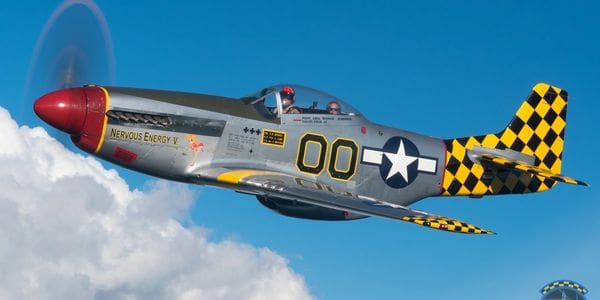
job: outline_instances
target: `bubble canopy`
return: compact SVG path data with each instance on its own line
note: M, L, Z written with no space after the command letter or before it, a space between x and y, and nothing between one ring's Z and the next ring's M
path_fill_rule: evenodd
M361 116L362 114L349 104L336 97L321 91L311 88L299 85L287 84L279 84L273 86L267 87L240 99L249 104L255 105L257 109L267 117L277 117L281 115L282 107L282 98L288 97L292 94L293 104L301 114L329 114L332 112L328 108L337 107L340 109L336 112L341 115L356 116Z

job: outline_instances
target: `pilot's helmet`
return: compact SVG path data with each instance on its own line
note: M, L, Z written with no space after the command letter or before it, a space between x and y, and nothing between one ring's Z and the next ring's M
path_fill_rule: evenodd
M289 99L293 101L294 100L295 92L292 87L286 86L282 88L280 92L281 99Z

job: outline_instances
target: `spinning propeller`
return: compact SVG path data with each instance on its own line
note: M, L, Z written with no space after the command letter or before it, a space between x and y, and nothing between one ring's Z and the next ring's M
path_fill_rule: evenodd
M21 110L23 114L31 115L33 102L44 94L57 90L91 84L109 85L113 82L115 66L111 35L105 18L98 6L93 1L83 0L66 0L51 15L44 26L36 44L31 61L25 88L26 105ZM67 138L64 134L60 134L55 130L51 130L50 134L61 139ZM35 122L40 122L35 117Z

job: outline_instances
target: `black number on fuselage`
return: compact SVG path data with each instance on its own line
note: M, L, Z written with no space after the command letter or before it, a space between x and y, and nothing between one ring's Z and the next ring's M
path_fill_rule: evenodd
M329 174L332 178L344 180L348 180L355 174L357 161L358 147L354 141L347 139L339 138L332 143L331 156L328 169ZM343 170L338 169L337 163L339 154L340 148L347 148L349 151L349 160L347 164L347 169Z
M320 174L324 168L326 156L327 146L327 142L324 136L310 133L307 133L300 139L299 143L299 147L296 164L300 171L305 172L312 174ZM306 156L307 146L309 143L313 143L319 145L319 153L316 165L311 165L306 163Z
M327 153L328 143L325 137L322 135L311 133L305 133L299 141L296 165L301 172L318 175L324 170ZM348 180L354 175L356 171L358 151L358 146L354 140L343 138L338 138L333 142L331 149L331 156L329 160L328 169L329 176L334 179L341 180ZM308 145L312 143L319 147L318 156L316 160L316 164L312 165L306 162L307 149ZM347 149L349 153L349 160L344 169L338 169L338 157L343 149Z

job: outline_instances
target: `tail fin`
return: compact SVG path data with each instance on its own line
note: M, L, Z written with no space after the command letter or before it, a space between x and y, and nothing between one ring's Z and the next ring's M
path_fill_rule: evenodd
M556 87L543 83L535 85L531 94L522 104L512 120L504 130L499 133L444 140L447 148L446 163L446 168L442 185L442 195L461 195L480 196L492 194L522 193L543 191L553 187L556 181L550 178L537 176L522 172L491 172L478 162L474 162L468 154L473 148L488 149L492 152L518 153L514 155L531 158L529 164L540 169L546 170L554 174L559 174L561 170L567 107L567 92Z
M523 102L513 119L505 130L498 134L500 141L507 148L535 157L535 165L546 169L557 174L561 172L562 157L567 108L567 92L556 87L543 83L538 83L533 89L527 100Z

